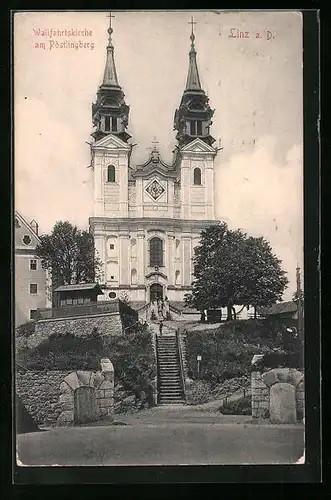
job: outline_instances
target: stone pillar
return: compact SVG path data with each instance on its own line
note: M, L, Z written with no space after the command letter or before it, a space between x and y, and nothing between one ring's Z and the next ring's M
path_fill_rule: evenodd
M100 417L105 418L109 421L114 421L114 368L112 362L107 358L101 358L101 372L103 379L97 390L98 394L99 409L99 413Z
M191 236L189 235L185 235L183 232L182 239L182 285L186 286L190 286L192 281L191 270Z
M145 281L145 256L144 245L145 235L144 230L140 229L137 233L137 279L138 285L144 285Z
M252 371L251 376L251 382L252 404L252 418L269 418L269 392L268 388L265 384L259 371Z
M174 285L174 272L175 274L174 268L175 248L175 239L173 231L169 231L168 234L168 243L167 241L168 247L168 270L167 274L168 276L168 284L170 285Z
M119 211L120 217L124 218L128 217L128 157L126 153L120 154L119 159L118 167L119 179Z
M143 209L143 181L141 178L137 178L136 183L136 217L142 217L144 216Z
M121 231L119 234L119 285L129 285L130 281L130 275L129 277L130 272L129 257L129 231Z
M100 283L105 283L106 279L106 247L105 236L103 233L95 232L94 237L94 242L95 248L97 255L101 261L102 263L101 272Z
M190 194L191 190L190 167L190 160L186 158L182 160L181 167L181 189L180 194L181 192L181 219L190 219Z

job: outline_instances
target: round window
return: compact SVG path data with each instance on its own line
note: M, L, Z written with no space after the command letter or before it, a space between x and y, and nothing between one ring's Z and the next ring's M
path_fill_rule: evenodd
M24 235L23 239L23 243L27 245L29 245L31 242L31 237L28 235Z
M110 292L109 294L109 298L112 299L116 298L116 293L114 292Z

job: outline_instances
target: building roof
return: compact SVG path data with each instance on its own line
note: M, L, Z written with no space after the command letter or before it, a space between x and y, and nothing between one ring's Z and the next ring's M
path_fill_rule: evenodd
M195 36L193 32L193 24L192 27L192 32L190 37L191 41L191 47L189 55L189 67L186 85L186 90L202 90L199 75L196 58L196 52L194 44Z
M289 302L283 302L277 303L269 307L261 307L257 309L257 311L260 315L265 316L278 315L280 314L293 313L297 311L297 305L296 303L292 301L287 301Z
M58 287L54 290L55 292L66 291L71 291L88 290L92 290L96 288L98 291L98 295L103 294L103 293L100 287L97 283L83 283L79 284L63 285Z
M194 308L187 306L184 302L176 301L170 301L169 303L171 307L175 308L176 309L184 314L200 314L200 311L199 311Z

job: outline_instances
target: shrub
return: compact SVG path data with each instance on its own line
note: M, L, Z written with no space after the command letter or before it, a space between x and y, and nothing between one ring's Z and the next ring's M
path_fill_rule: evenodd
M187 355L189 368L193 373L193 378L197 378L197 355L202 355L202 360L200 364L200 379L210 382L212 387L228 379L245 376L250 373L251 361L255 354L267 353L271 352L273 347L281 344L281 338L274 340L265 335L265 326L263 322L259 320L248 320L246 321L236 321L228 322L222 325L216 330L210 330L190 332L187 336Z
M224 402L222 406L219 409L220 412L225 415L251 415L252 411L251 410L251 396L246 396L236 401L234 401Z
M128 333L124 336L115 336L107 338L107 344L95 328L89 337L81 338L68 333L64 335L54 334L35 348L23 348L18 350L17 361L28 370L91 370L96 371L100 370L100 358L107 357L113 362L115 373L115 382L120 382L125 390L132 390L139 380L145 377L151 380L155 377L156 371L154 352L149 331Z
M29 337L33 334L35 333L35 321L29 321L17 327L16 330L17 336L22 337L28 338Z
M186 386L186 398L187 404L196 405L205 403L211 400L211 390L210 385L208 382L200 380L192 381L192 382Z

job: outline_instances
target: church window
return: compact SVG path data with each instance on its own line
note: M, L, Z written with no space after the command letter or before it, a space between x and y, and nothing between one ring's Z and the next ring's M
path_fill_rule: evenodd
M30 284L30 294L36 294L38 293L38 289L37 284Z
M37 260L35 259L31 259L30 262L30 270L37 270Z
M175 273L175 283L176 285L180 284L180 272L178 269Z
M113 165L109 165L108 167L107 176L107 181L112 183L115 182L115 167Z
M117 117L112 117L112 131L115 132L117 131Z
M194 185L201 185L201 172L200 168L195 168L194 171Z
M200 121L192 120L188 123L190 123L190 135L195 136L201 136L202 134L202 122Z
M157 237L155 237L150 240L150 266L152 267L159 266L163 266L163 240Z
M115 246L113 243L110 243L109 245L109 249L112 250L114 250Z
M190 121L190 135L195 136L196 134L196 123L198 122L194 121Z
M110 292L109 295L110 300L111 299L115 299L116 297L116 293L114 292Z
M31 237L28 235L24 235L23 240L22 240L25 245L29 245L31 242Z
M132 269L131 274L131 283L132 285L136 285L137 283L137 271L134 269Z
M108 132L110 131L110 118L111 117L107 116L105 118L105 131Z

